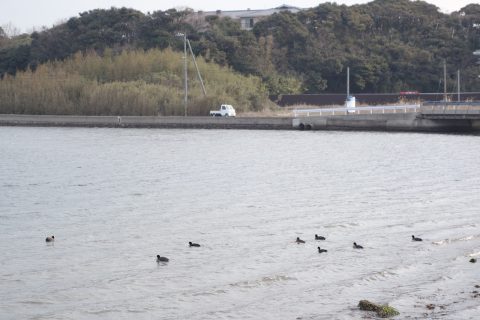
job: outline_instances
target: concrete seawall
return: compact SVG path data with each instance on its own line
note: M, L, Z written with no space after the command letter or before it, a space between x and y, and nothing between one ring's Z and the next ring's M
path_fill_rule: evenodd
M250 117L246 118L202 117L168 117L146 116L66 116L44 115L0 115L0 126L50 126L73 127L100 127L123 128L191 128L214 129L247 129L270 130L292 130L292 118L284 117Z
M400 113L398 114L375 114L355 115L333 116L303 117L293 119L293 128L303 130L356 130L379 131L428 132L480 132L480 120L457 119L453 120L437 120L425 119L418 117L416 113Z
M0 115L0 126L30 126L73 127L99 127L122 128L176 128L209 129L244 129L267 130L330 130L412 132L480 132L480 119L453 119L448 120L442 119L426 119L419 117L414 113L403 113L401 114L377 114L330 116L317 116L293 118L287 117L238 117L234 118L212 117L167 117L145 116L64 116L42 115Z

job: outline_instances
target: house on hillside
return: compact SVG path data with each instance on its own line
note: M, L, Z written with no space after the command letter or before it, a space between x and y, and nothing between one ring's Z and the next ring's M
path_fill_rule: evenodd
M264 18L277 13L288 11L293 13L297 13L303 10L303 9L296 7L285 5L283 5L278 7L270 9L251 10L251 9L244 10L224 11L219 10L215 11L199 11L196 13L197 19L199 18L204 19L209 16L217 16L221 18L228 17L235 21L239 21L241 26L241 30L251 30L256 23Z

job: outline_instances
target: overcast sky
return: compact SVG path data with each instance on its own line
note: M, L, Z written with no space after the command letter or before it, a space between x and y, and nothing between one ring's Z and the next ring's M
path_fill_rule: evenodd
M43 26L50 27L74 16L78 16L78 13L98 8L123 7L133 8L144 12L184 7L189 7L197 11L198 10L210 11L219 9L223 10L264 9L276 7L284 4L305 8L317 6L318 4L328 1L300 0L266 0L262 1L254 0L233 1L197 0L81 0L74 1L68 0L0 0L0 26L10 24L18 28L22 32L30 32L34 26L38 29ZM479 3L480 0L427 0L427 2L434 4L444 12L449 12L456 11L470 3ZM335 2L347 5L370 2L367 0L330 0L330 2Z

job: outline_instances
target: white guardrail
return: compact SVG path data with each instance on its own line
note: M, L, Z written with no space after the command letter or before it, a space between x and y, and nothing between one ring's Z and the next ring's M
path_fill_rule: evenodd
M307 109L296 109L292 110L294 117L303 116L316 116L337 115L360 114L388 113L414 113L418 112L420 108L420 104L413 104L413 105L381 106L369 106L363 107L345 108L347 107L339 108L329 108Z
M460 114L466 114L464 115L473 114L480 114L480 103L476 102L464 102L460 103L450 102L445 103L439 102L427 102L422 105L420 112L423 114L455 114L453 115Z

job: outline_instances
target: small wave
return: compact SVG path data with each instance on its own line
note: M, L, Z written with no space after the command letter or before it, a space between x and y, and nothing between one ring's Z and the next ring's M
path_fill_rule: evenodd
M276 276L266 277L262 277L261 279L245 281L242 281L230 284L230 286L237 287L251 288L258 287L266 285L271 285L278 282L284 281L297 280L296 278L288 276L278 275L274 275Z
M240 228L253 229L257 229L253 226L249 225L235 225L231 227L236 228Z
M386 270L382 271L379 271L369 275L362 279L368 282L372 281L383 280L392 276L396 276L397 274L397 273L392 271Z
M469 254L468 257L471 257L480 256L480 252L476 252Z
M48 301L32 300L23 300L25 301L20 301L20 303L25 304L36 305L53 304L53 302Z
M480 235L470 235L472 236L467 236L459 238L445 239L437 241L433 241L432 243L436 245L443 245L457 242L464 241L468 241L473 240L477 238L480 238Z
M209 296L223 294L227 293L227 291L226 290L218 289L219 290L205 291L194 293L191 295L195 296Z
M89 314L99 315L113 312L121 312L121 310L115 309L104 309L102 310L92 311L88 311Z
M3 184L2 187L10 188L11 187L19 187L19 185L17 184L12 184L6 183L8 184Z
M450 242L450 240L448 239L443 239L445 240L435 241L431 242L436 245L442 245Z
M327 225L323 227L327 229L336 228L348 228L348 226L344 224L336 224L334 225Z
M148 311L146 310L140 310L132 309L128 309L127 312L130 313L144 313Z

